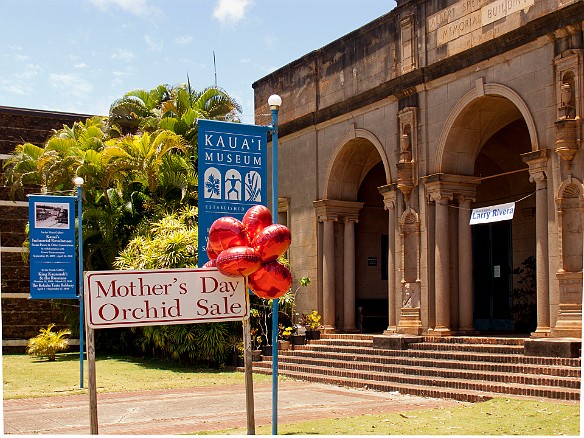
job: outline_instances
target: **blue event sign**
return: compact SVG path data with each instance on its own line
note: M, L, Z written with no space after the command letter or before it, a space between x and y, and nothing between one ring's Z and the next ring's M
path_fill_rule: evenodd
M267 132L270 127L208 120L199 120L198 134L199 216L199 244L198 250L200 267L209 260L206 251L209 230L213 222L219 217L230 216L241 220L246 212L251 206L259 204L267 205Z
M29 233L30 255L30 298L35 299L77 299L76 286L76 268L77 264L75 220L75 203L76 197L66 196L29 195Z

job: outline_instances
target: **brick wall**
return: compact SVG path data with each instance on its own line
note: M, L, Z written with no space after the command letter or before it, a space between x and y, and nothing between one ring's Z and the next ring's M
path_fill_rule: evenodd
M39 192L38 186L26 188L25 193L10 200L9 188L0 183L0 282L2 321L2 333L3 347L10 341L27 339L38 334L39 329L56 322L58 328L66 327L63 316L49 301L28 299L29 291L29 266L23 261L22 244L25 238L24 230L28 220L28 210L26 194ZM8 156L18 144L31 143L42 146L54 129L60 129L65 125L71 126L75 121L84 120L90 115L73 114L14 108L0 106L0 163Z

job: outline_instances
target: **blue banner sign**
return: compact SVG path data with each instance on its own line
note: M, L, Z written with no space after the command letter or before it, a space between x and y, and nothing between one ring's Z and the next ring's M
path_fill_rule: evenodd
M223 216L230 216L241 220L246 212L251 206L259 204L267 205L267 126L248 125L210 120L199 120L198 141L199 211L199 251L199 267L208 261L206 250L209 229L216 219Z
M77 262L76 251L75 210L75 197L67 196L51 196L29 195L29 232L30 254L30 299L77 299L76 288L76 266Z

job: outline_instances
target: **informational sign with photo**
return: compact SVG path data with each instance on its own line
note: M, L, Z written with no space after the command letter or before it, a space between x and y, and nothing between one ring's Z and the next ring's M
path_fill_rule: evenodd
M76 276L77 258L75 220L75 197L64 196L29 195L29 223L30 263L30 295L32 299L77 299Z

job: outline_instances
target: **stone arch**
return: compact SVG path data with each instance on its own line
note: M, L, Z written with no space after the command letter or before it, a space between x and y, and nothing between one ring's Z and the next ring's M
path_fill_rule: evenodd
M539 150L538 138L535 123L527 105L515 91L501 84L484 84L479 80L476 87L464 95L458 102L450 113L442 130L435 156L434 172L467 175L473 175L474 161L484 143L503 126L503 122L511 122L521 118L525 120L530 138L532 151Z
M352 201L356 199L361 183L369 171L381 160L385 169L386 184L390 184L391 180L389 161L381 143L377 137L367 130L351 127L350 131L339 141L328 163L323 184L323 199L332 199Z

